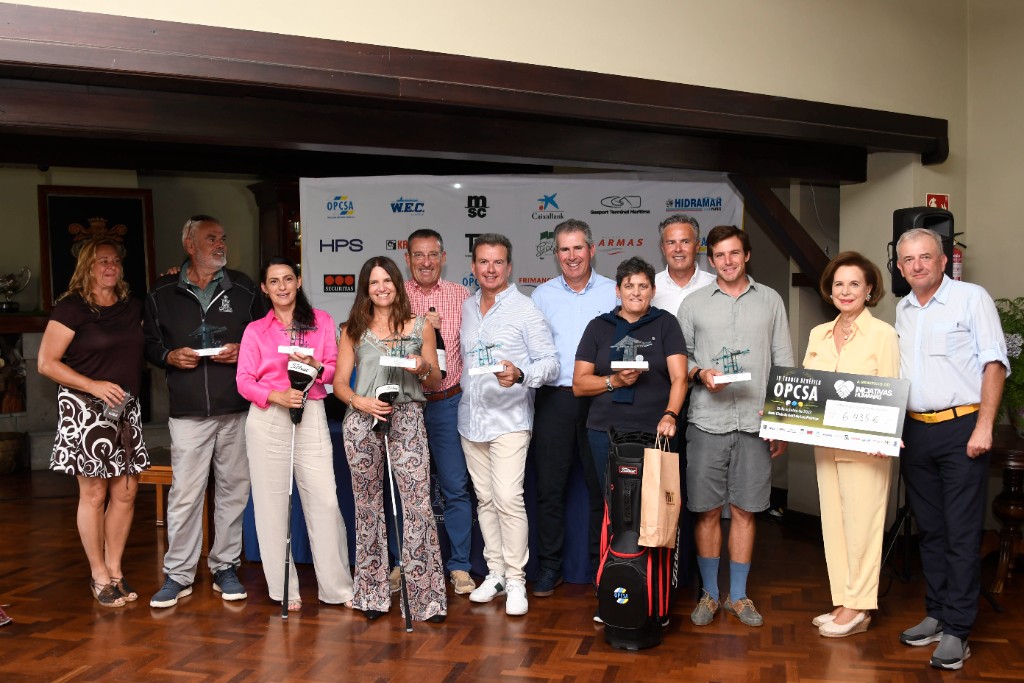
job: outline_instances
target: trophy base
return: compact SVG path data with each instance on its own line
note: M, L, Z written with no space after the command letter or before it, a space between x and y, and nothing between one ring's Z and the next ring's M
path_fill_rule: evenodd
M0 301L0 313L13 313L19 311L19 303L15 301L4 300L6 301Z

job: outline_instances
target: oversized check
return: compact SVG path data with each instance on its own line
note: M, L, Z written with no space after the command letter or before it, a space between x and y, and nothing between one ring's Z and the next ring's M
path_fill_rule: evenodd
M909 380L773 366L770 373L759 435L764 438L894 456L898 456L909 390Z

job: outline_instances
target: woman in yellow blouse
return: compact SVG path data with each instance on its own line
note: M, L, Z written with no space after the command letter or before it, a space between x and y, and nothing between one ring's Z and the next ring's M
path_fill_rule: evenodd
M816 617L812 622L824 637L843 637L865 631L871 620L869 610L876 609L885 516L891 483L892 461L887 457L833 448L815 447L815 456L825 553L834 610ZM838 254L825 268L819 286L822 296L839 311L838 317L812 329L803 366L809 369L889 377L899 376L899 356L897 334L892 326L873 317L867 308L875 306L885 294L880 269L860 253L849 251Z

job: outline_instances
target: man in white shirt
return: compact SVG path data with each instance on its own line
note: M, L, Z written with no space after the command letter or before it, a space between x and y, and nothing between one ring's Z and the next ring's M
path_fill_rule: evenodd
M660 246L667 265L666 269L655 276L655 295L650 304L674 315L678 314L680 305L687 295L700 288L715 282L715 275L700 269L695 259L700 245L699 223L696 219L684 214L673 214L659 224Z
M977 617L980 588L980 548L988 489L989 460L994 424L1009 366L1005 339L994 302L982 287L949 279L944 273L947 261L940 236L931 230L918 228L905 232L896 243L897 266L913 291L897 305L896 327L899 337L901 376L911 382L903 433L905 447L900 460L907 496L920 532L920 550L926 585L926 619L901 633L900 641L913 647L939 642L929 664L940 669L960 669L971 653L966 641Z
M533 426L534 390L555 380L560 366L550 327L532 300L508 282L512 272L512 244L504 235L486 234L478 236L474 244L472 270L481 288L462 304L461 349L464 361L463 398L459 405L458 426L467 465L478 501L478 520L484 543L484 558L488 567L488 577L469 595L472 602L486 602L506 593L506 614L516 616L528 613L524 568L528 559L528 523L523 495L526 457ZM501 371L480 373L473 370L500 365Z

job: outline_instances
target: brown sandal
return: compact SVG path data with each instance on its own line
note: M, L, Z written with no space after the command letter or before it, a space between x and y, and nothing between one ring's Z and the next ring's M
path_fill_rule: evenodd
M137 592L129 585L123 577L111 578L111 582L117 589L119 594L123 597L126 602L132 602L137 600L139 596Z
M122 596L115 583L99 584L90 578L90 588L95 598L100 605L106 607L121 607L125 605L125 598Z

